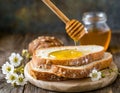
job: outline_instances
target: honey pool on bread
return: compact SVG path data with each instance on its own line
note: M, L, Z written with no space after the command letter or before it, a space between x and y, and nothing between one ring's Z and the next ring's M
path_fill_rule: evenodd
M91 45L91 50L90 47L86 46L81 46L77 47L79 46L65 47L58 47L60 48L57 47L40 50L37 50L36 52L36 56L43 58L60 59L58 60L71 59L72 59L80 57L93 52L97 50L96 48L96 44L95 46L93 45ZM103 50L103 47L99 46L97 46L98 50L100 49L100 51Z
M49 56L54 58L57 59L69 59L74 58L81 57L84 53L75 49L63 49L65 50L60 50L49 53Z

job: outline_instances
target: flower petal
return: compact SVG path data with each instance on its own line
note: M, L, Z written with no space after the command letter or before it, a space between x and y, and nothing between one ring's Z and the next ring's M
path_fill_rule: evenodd
M95 69L94 68L90 74L89 73L89 78L90 76L92 81L96 81L100 79L102 74L101 74L100 70L99 72Z
M21 62L23 59L20 55L19 53L12 53L10 57L9 58L10 62L13 66L18 67L21 63Z
M6 74L14 72L14 66L10 64L7 62L2 66L2 73L5 74Z
M14 84L16 81L18 77L19 76L15 73L10 73L8 74L7 74L5 78L6 78L8 84L9 83Z
M17 85L21 85L22 86L26 84L27 84L27 80L23 75L22 73L21 75L19 75L17 80L16 83Z

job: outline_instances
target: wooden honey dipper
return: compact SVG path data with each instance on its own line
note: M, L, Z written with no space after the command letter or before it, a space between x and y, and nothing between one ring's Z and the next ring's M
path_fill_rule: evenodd
M86 33L85 29L82 23L81 23L77 20L73 19L71 20L62 13L50 0L41 0L57 15L66 25L66 27L65 28L68 35L75 41L79 41L82 36Z

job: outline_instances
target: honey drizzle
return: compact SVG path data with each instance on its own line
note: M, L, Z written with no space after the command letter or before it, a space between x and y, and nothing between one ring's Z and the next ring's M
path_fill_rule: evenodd
M75 46L76 46L80 45L80 41L75 41L74 39L74 42Z

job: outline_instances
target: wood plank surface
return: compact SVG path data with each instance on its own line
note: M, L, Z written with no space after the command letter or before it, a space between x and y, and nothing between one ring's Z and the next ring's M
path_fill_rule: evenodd
M28 47L29 42L30 42L37 37L43 35L48 35L52 36L51 35L55 36L63 41L65 45L74 45L74 43L66 34L62 33L56 33L52 34L46 33L48 34L44 33L23 33L25 34L21 33L15 33L17 34L13 33L12 34L10 33L1 33L0 31L0 93L58 93L56 92L50 91L41 89L36 87L33 85L29 83L26 85L22 87L15 87L15 88L9 84L8 84L4 78L4 76L1 71L1 66L8 60L8 56L10 56L10 53L14 52L18 52L20 53L22 49L24 49ZM119 70L120 72L120 33L118 32L114 32L113 34L112 32L112 37L110 45L108 51L112 53L113 55L113 59L116 64L117 64ZM120 93L120 76L118 76L115 82L112 84L104 88L88 92L84 92L87 93Z

